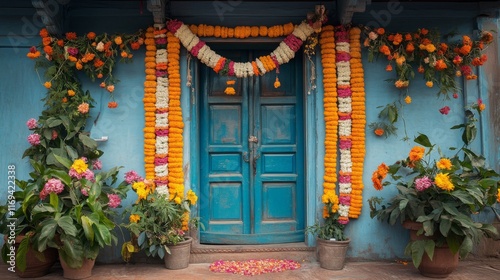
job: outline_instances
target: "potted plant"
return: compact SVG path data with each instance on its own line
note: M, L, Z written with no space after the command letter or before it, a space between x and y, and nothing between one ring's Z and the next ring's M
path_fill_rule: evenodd
M126 242L122 248L122 256L125 261L129 261L133 253L143 250L147 256L155 257L157 256L164 259L165 267L171 269L179 269L187 267L189 263L191 243L192 239L188 234L190 223L197 221L194 219L190 220L190 207L196 203L197 197L195 193L190 189L185 197L180 198L177 194L170 197L166 188L155 188L154 182L137 177L134 183L132 181L132 187L138 195L138 199L131 209L128 209L127 214L129 214L129 223L123 226L129 229L133 237L132 241Z
M318 222L311 226L307 227L305 232L316 236L316 242L317 244L316 249L317 258L320 264L320 267L331 270L339 270L343 269L350 240L344 233L345 227L345 223L339 222L339 214L334 202L327 202L325 205L325 209L322 223Z
M419 145L411 149L408 157L388 166L382 163L373 174L372 179L376 190L382 190L384 186L394 186L398 192L385 205L382 198L376 197L369 199L371 217L386 221L393 226L398 221L413 231L404 253L411 256L414 264L424 276L445 277L458 265L458 257L464 258L472 251L473 247L483 236L491 237L497 234L496 228L489 224L475 221L472 216L500 200L499 185L499 174L486 166L486 161L484 157L473 152L468 146L476 136L475 117L471 110L466 111L467 122L451 129L463 129L462 139L465 144L460 148L450 147L451 156L447 154L431 142L426 135L420 134L413 140ZM437 263L441 259L452 262L449 268ZM471 107L480 112L482 108L476 104ZM382 182L388 174L393 181Z

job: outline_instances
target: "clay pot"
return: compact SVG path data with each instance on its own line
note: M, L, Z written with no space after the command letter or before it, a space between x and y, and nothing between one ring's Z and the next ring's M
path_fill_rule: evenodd
M72 268L61 258L60 257L60 262L63 269L63 277L67 279L83 279L88 278L92 276L92 270L95 264L95 259L84 259L82 266L83 267L77 268Z
M317 239L317 258L322 268L332 270L341 270L344 268L345 260L350 240L342 241L336 241L320 239Z
M192 239L191 237L186 237L186 240L178 243L175 245L167 245L171 252L171 254L166 254L164 258L165 268L173 270L187 268L189 264L191 247Z

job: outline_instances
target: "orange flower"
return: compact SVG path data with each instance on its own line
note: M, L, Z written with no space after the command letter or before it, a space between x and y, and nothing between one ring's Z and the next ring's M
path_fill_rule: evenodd
M459 49L459 53L465 56L465 55L469 54L471 50L471 46L469 45L464 45Z
M115 87L114 85L108 85L106 88L108 92L112 93L114 91Z
M113 101L109 102L108 103L108 108L117 108L118 105L117 102Z
M427 81L426 84L427 87L432 88L433 86L433 82L431 81Z
M74 96L76 94L74 90L69 89L67 92L68 96Z
M42 28L39 33L39 35L43 38L48 37L49 35L49 34L46 28Z
M382 45L381 47L380 45L379 51L385 55L388 56L386 55L390 55L391 52L390 51L389 47L386 45Z
M140 43L138 42L131 42L130 45L131 45L131 49L134 50L138 50L140 47Z
M393 70L393 69L392 65L388 64L385 69L385 70L389 72Z
M414 162L417 161L421 160L423 157L425 152L425 148L424 148L420 146L416 146L412 148L409 155L409 159Z
M381 190L383 189L383 185L382 182L388 174L389 168L386 164L382 163L377 167L377 170L372 173L372 181L375 189L377 190Z
M121 45L123 42L121 37L120 36L116 36L118 37L115 37L114 41L116 45Z
M427 35L429 31L427 29L423 28L420 30L420 33L423 35Z
M103 77L103 74L102 73L98 73L97 75L97 79L98 77L99 79Z
M415 48L413 44L414 43L408 43L406 47L406 52L411 53L415 50Z
M94 40L96 36L96 33L92 32L88 32L90 33L86 33L88 34L86 35L89 40Z
M417 70L419 73L424 73L425 70L423 66L421 65L420 65Z
M81 103L78 107L78 112L82 113L80 114L84 114L88 113L89 109L89 104L85 102Z
M74 40L78 37L77 36L75 32L68 32L64 35L66 35L66 39L69 40Z
M128 53L126 51L122 51L121 53L121 57L123 58L127 58L128 57Z
M403 40L403 38L401 34L397 33L394 37L393 44L395 45L399 45Z
M447 66L445 62L444 63L443 59L440 59L436 61L435 69L439 71L441 71L447 68Z
M385 29L383 28L379 28L375 31L380 35L386 34L385 33Z
M385 131L383 128L377 128L374 130L374 134L378 136L380 136L384 135Z
M405 40L407 41L411 41L412 39L412 35L410 33L406 33L408 34L405 34Z
M48 89L50 89L52 85L50 81L46 81L44 84L44 88L45 87Z
M98 68L104 65L104 62L102 60L98 59L97 59L95 60L94 61L94 67L97 68Z

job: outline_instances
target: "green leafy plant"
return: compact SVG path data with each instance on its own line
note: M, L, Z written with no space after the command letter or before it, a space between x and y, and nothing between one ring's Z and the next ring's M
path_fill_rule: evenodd
M190 219L190 207L196 203L197 197L193 191L189 190L185 198L181 198L176 196L170 198L168 193L154 187L154 183L148 180L144 180L137 178L138 180L132 184L132 188L138 193L138 201L124 213L129 216L129 223L122 225L130 230L133 240L123 244L122 249L122 256L124 260L128 262L133 254L142 250L149 256L163 258L166 253L171 254L168 246L174 245L187 239L190 226L198 227L198 219Z
M429 239L412 241L406 245L405 253L412 257L415 268L419 266L425 252L432 260L435 247L448 246L453 253L458 252L463 259L473 248L473 244L478 242L482 236L492 237L498 234L495 228L491 225L473 220L472 215L481 212L485 207L489 207L500 201L499 186L500 174L486 166L486 160L482 155L478 155L468 148L476 136L475 118L471 110L466 111L467 122L463 124L452 127L452 129L463 129L462 139L465 144L460 149L450 147L451 156L446 155L440 148L433 144L425 134L419 134L414 140L419 146L414 147L407 158L400 160L389 166L382 163L373 174L372 179L375 189L380 190L387 186L394 186L397 190L397 194L391 198L386 205L381 197L369 198L371 217L387 222L393 226L398 221L402 222L409 221L422 223L423 227L417 233ZM391 176L391 181L382 182L387 175Z
M347 236L346 236L344 231L346 225L338 222L339 213L338 212L334 213L329 215L331 216L324 218L322 223L318 222L311 226L307 227L305 233L314 235L321 239L327 240L342 241L348 240Z

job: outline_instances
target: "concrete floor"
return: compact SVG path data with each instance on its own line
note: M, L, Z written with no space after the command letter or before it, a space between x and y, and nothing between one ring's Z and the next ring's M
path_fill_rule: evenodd
M244 279L261 280L278 279L295 280L302 279L306 280L349 279L374 279L378 280L391 279L430 279L424 277L410 264L405 265L397 262L361 262L347 261L344 269L340 271L332 271L323 269L315 262L304 262L298 270L252 276L244 276L221 273L216 273L208 271L209 263L190 264L188 268L179 270L167 270L160 264L128 264L96 265L93 270L93 276L86 279L124 279L128 280L151 279L199 280L212 279ZM491 280L500 279L500 258L488 258L486 259L479 259L460 261L459 266L447 279L460 280ZM42 280L63 279L61 267L57 263L52 269L51 273L38 279ZM0 279L18 279L15 274L7 271L7 266L3 264L0 267Z

